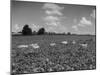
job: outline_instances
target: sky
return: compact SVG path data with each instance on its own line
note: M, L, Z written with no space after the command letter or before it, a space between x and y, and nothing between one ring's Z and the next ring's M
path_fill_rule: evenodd
M12 32L17 32L21 31L24 25L26 24L30 25L29 26L32 30L33 31L37 31L40 29L38 28L44 27L47 32L65 33L69 32L77 34L95 34L96 18L96 8L95 6L83 5L64 4L41 2L34 2L18 1L12 1L11 4L11 26Z

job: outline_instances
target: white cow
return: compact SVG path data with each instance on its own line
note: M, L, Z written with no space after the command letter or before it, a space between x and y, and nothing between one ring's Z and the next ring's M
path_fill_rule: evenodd
M81 46L86 48L88 45L89 44L80 44Z
M67 41L63 41L60 43L64 44L68 44L68 42Z
M57 44L55 43L50 43L50 46L55 46Z
M28 45L19 45L18 48L28 48Z
M28 45L31 46L35 49L39 48L40 47L37 43L36 44L32 44Z

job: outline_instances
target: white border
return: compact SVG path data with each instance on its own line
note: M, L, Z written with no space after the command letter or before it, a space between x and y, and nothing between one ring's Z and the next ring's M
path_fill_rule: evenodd
M10 75L10 72L9 74L10 70L10 0L0 0L0 74L3 75ZM34 1L49 2L64 3L72 4L76 4L89 5L96 5L97 11L97 19L96 17L97 21L97 25L96 23L97 27L96 25L97 29L97 46L96 44L97 48L97 69L95 70L77 71L62 72L48 73L39 73L39 74L37 73L36 75L67 75L65 74L70 75L68 74L73 75L77 74L75 75L81 75L79 74L84 75L84 74L87 75L96 75L100 74L100 58L99 60L100 54L100 47L99 49L100 42L99 37L100 39L100 0L26 0L29 1Z

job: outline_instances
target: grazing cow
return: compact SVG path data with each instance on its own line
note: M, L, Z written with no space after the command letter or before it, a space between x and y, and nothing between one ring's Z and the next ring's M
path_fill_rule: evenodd
M35 49L39 48L40 46L37 44L30 44L30 46L31 46Z
M81 45L81 46L86 48L88 45L89 44L83 44L85 43L79 45Z
M60 43L64 44L68 44L68 42L67 41L63 41Z
M32 70L35 72L39 72L40 71L44 72L44 68L40 67L37 67Z
M50 43L50 46L55 46L57 44L55 43Z
M28 48L28 45L19 45L18 48Z

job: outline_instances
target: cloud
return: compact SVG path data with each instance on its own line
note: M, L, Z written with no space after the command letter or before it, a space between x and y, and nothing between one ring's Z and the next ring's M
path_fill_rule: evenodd
M75 25L71 27L76 31L78 31L79 30L77 25Z
M45 3L43 7L41 8L45 9L45 13L48 15L57 15L62 16L63 15L61 11L65 8L63 7L62 7L56 4L52 3Z
M86 17L82 17L78 24L77 24L71 27L76 31L79 31L79 27L81 27L92 26L92 22L91 21L86 19ZM72 20L75 22L73 23L76 23L77 19Z
M47 22L46 25L51 26L57 26L61 25L60 22L53 21L51 22Z
M57 26L54 27L52 26L47 27L46 31L48 32L52 32L52 31L56 33L68 32L68 30L65 26L61 25Z
M43 19L46 21L59 21L60 20L59 17L55 16L47 16Z
M56 10L46 10L45 13L49 15L61 15L59 16L63 15L60 11Z
M65 8L63 7L62 7L56 4L52 3L45 3L42 8L43 9L45 10L46 15L47 16L43 18L46 23L45 22L46 25L55 26L61 25L61 20L63 16L63 13L61 11Z
M39 25L33 24L31 25L32 31L39 31L37 30L41 27Z
M19 24L15 24L14 28L16 32L20 31L20 28Z
M91 17L95 19L96 17L96 10L94 9L90 15Z
M64 15L62 12L64 8L65 7L61 7L60 5L52 3L45 3L42 8L43 9L44 9L46 16L44 17L43 18L45 22L45 23L47 26L46 31L50 32L54 32L59 33L66 32L67 30L68 29L64 26L63 26L61 22L63 18L66 18L62 16Z
M91 21L88 20L84 17L82 17L82 19L80 21L81 24L90 25L92 24Z
M43 7L43 9L49 9L56 10L60 10L64 9L64 7L60 7L59 5L52 3L45 3Z
M60 24L60 18L56 16L53 16L49 15L51 16L47 15L49 16L44 17L44 21L47 23L45 23L46 25L57 26Z
M91 26L92 24L93 23L89 20L88 20L84 17L82 17L78 25L79 26L83 27L87 26Z

